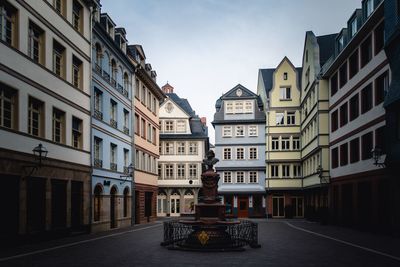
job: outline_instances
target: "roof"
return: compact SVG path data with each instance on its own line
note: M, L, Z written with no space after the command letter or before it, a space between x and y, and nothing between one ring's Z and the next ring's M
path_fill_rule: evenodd
M269 68L267 69L260 69L260 70L264 84L264 86L267 96L268 94L268 92L272 89L273 83L273 74L275 70L275 68Z
M337 33L333 34L326 35L320 36L316 36L319 47L319 54L320 66L322 67L330 57L334 54L335 48L335 39L337 35Z
M195 113L190 104L186 98L181 98L175 93L166 93L166 95L182 109L189 115L192 117L198 117Z

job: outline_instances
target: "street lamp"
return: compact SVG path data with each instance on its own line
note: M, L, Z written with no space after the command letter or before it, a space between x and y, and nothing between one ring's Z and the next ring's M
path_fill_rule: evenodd
M131 163L128 167L127 165L125 172L127 173L124 175L120 175L120 178L125 178L125 180L119 183L122 184L126 182L128 178L133 176L134 168L133 164Z
M316 170L318 174L319 178L322 178L323 174L323 169L321 165L319 165Z
M47 157L48 151L40 142L38 146L37 146L32 150L34 155L35 159L39 161L39 163L37 167L40 167L43 159L45 159Z
M380 167L385 167L385 159L382 154L382 149L378 148L380 147L376 147L371 151L374 161L374 165ZM381 158L383 157L383 159L381 162Z

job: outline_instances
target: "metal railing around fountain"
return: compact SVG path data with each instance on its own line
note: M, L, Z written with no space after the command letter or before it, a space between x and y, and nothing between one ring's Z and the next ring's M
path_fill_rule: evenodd
M232 240L232 247L243 247L248 245L252 248L259 248L260 246L258 243L258 224L254 222L247 220L240 220L240 223L236 224L227 225L225 224L220 226L226 228L225 232L226 231L230 236ZM162 243L161 241L161 246L167 246L171 248L178 247L183 242L188 239L189 235L195 230L196 225L190 225L184 224L177 220L172 221L164 222L164 239Z

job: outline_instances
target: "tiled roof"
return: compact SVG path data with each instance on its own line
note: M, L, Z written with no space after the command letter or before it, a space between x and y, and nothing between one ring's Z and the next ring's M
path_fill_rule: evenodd
M166 95L173 101L189 115L192 117L197 117L197 116L186 98L181 98L175 93L167 93Z
M332 34L320 36L316 36L319 47L320 66L322 67L330 57L334 54L335 48L335 39L337 35L337 33L333 34Z
M268 94L268 92L272 89L273 83L273 74L275 70L275 68L269 68L267 69L260 69L260 70L264 84L264 86L267 96Z

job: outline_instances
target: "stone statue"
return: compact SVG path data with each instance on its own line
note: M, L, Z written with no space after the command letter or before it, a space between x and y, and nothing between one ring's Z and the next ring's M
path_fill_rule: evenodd
M219 159L215 158L215 154L213 150L209 150L206 155L208 157L205 159L203 159L203 164L207 166L207 171L209 170L213 170L213 165L215 165L218 161L219 163Z

